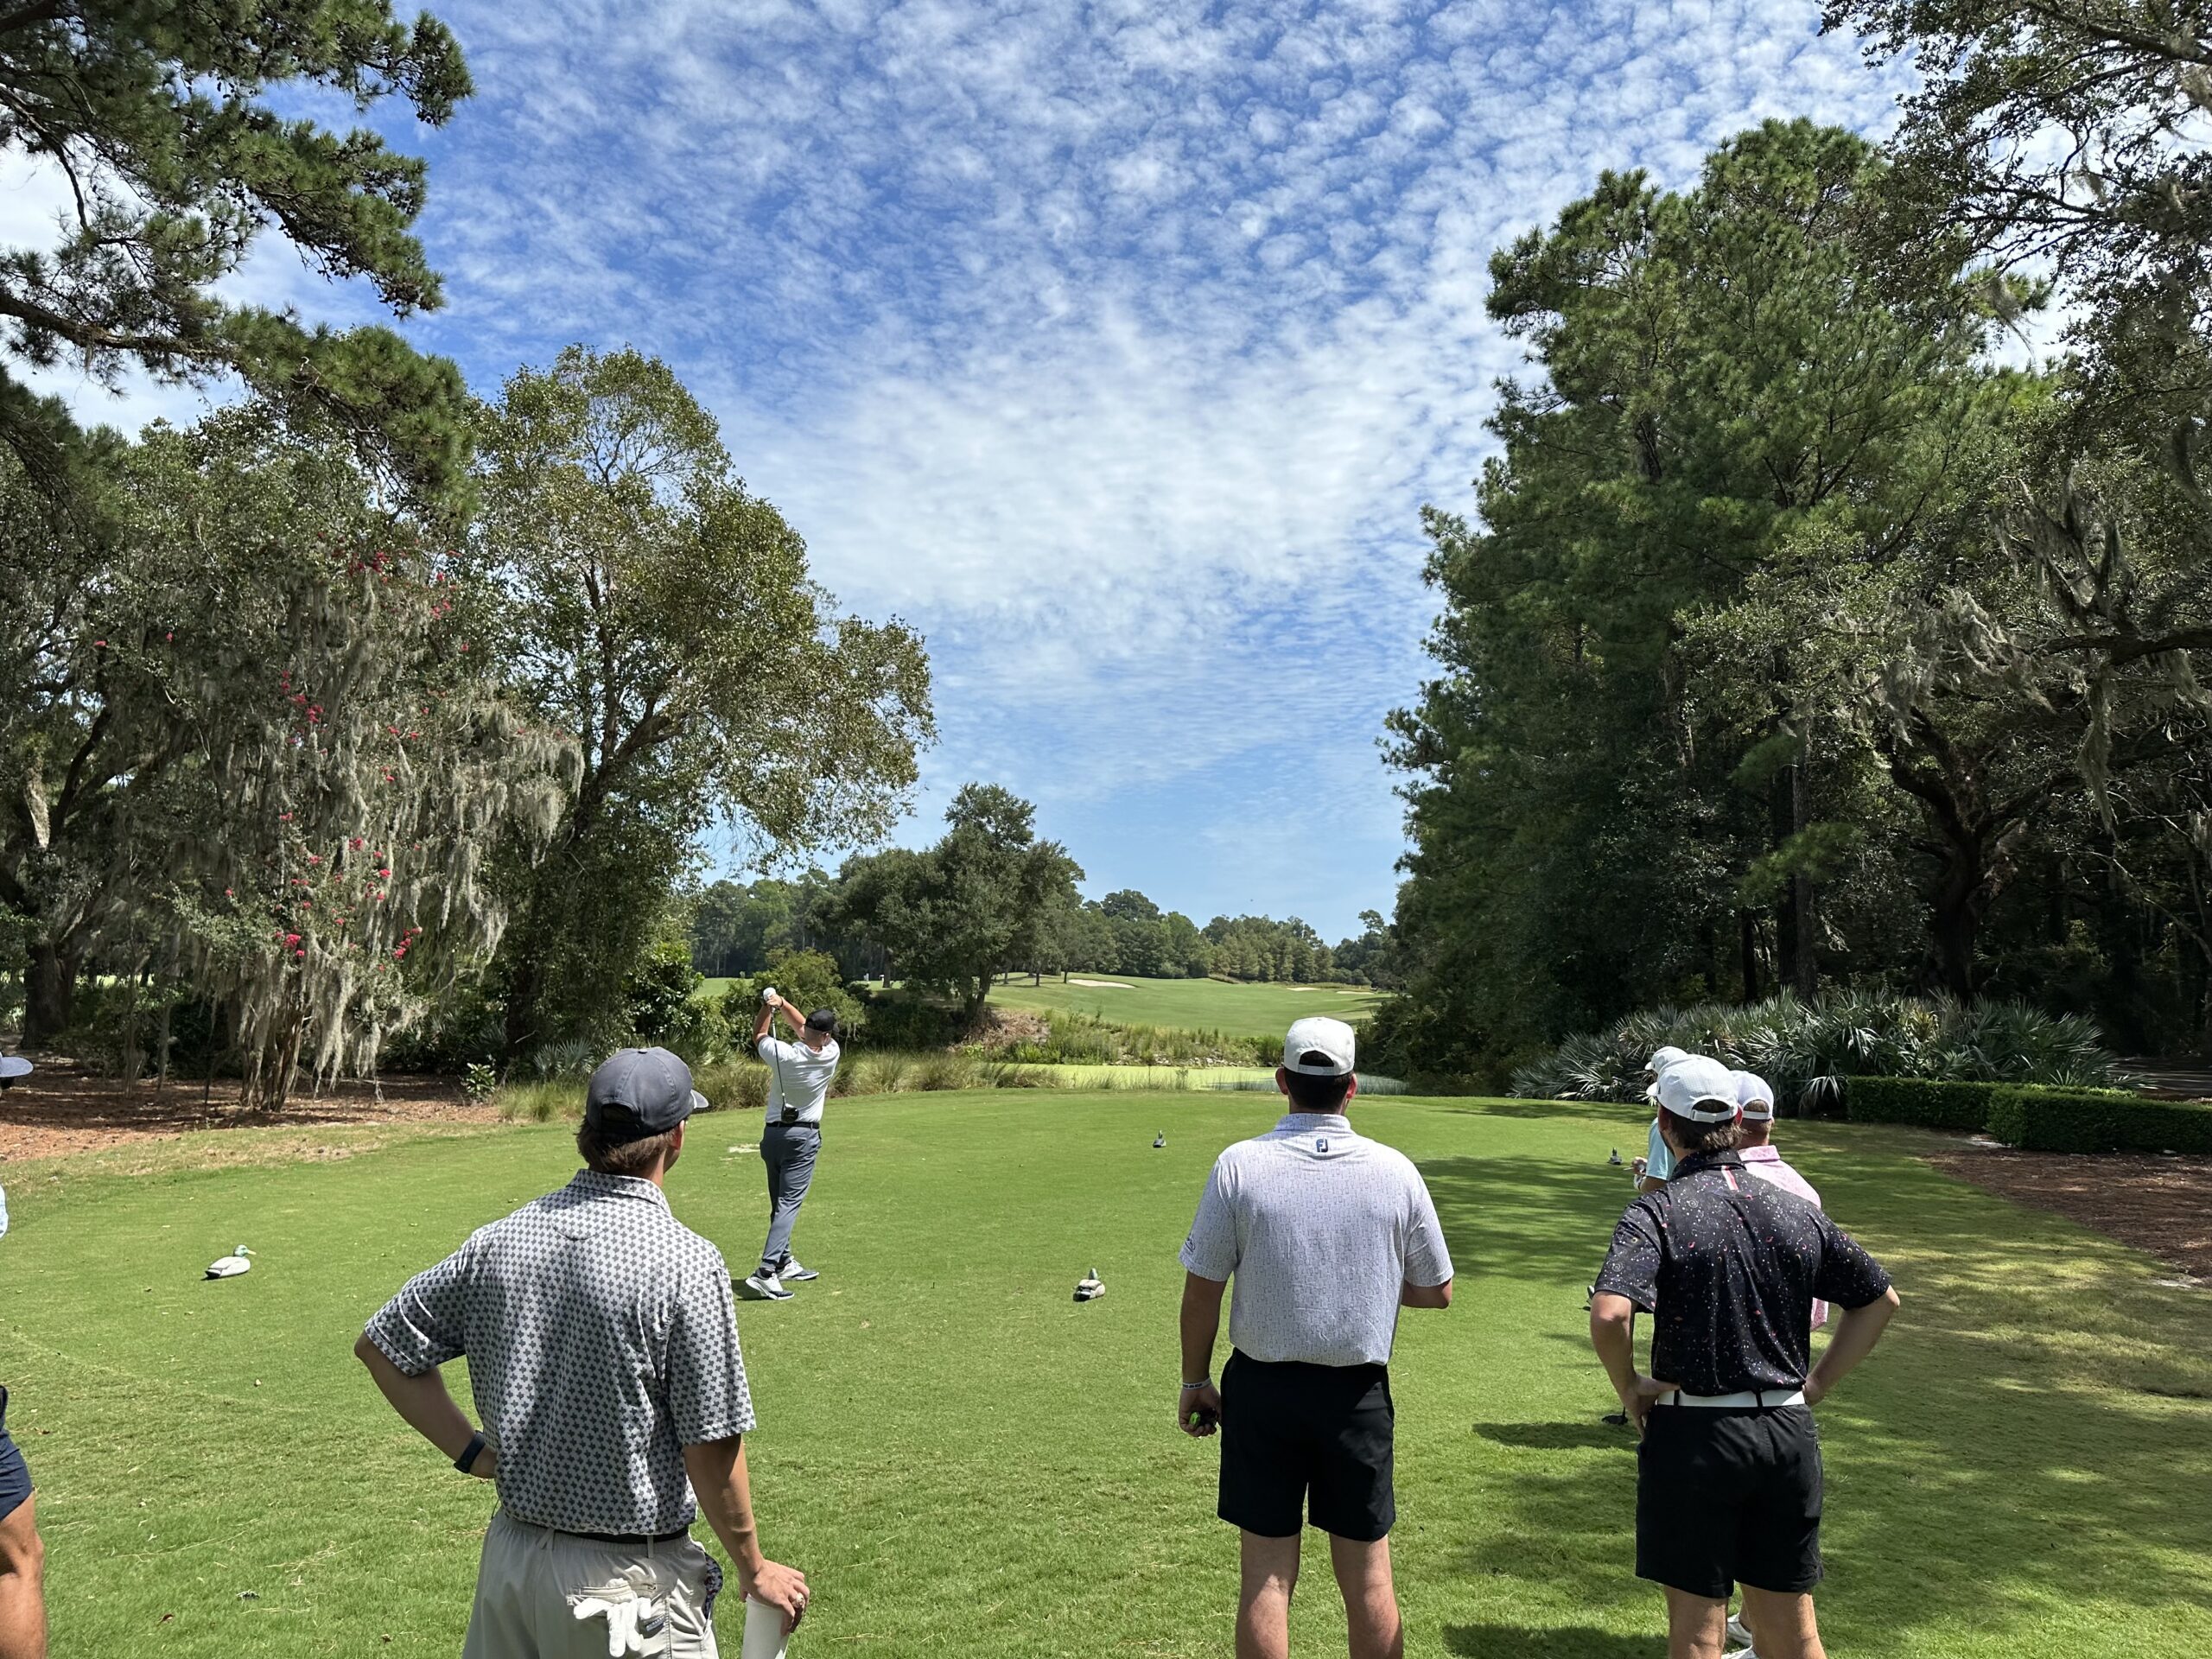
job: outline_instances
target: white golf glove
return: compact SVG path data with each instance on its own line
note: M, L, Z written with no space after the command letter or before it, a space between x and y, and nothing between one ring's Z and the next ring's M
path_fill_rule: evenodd
M639 1595L633 1588L610 1585L604 1595L586 1595L572 1603L572 1616L581 1621L604 1615L607 1625L607 1659L626 1659L627 1656L646 1654L659 1650L667 1628L664 1605Z

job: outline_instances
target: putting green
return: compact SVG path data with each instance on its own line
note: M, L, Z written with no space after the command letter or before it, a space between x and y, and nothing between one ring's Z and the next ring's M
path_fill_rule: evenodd
M1211 1517L1213 1449L1174 1433L1176 1252L1212 1154L1274 1116L1258 1096L1022 1094L886 1097L840 1103L797 1242L823 1276L791 1303L741 1310L763 1425L751 1444L766 1541L813 1576L817 1609L794 1653L976 1656L1219 1655L1234 1592L1234 1537ZM9 1171L16 1230L0 1243L0 1377L16 1390L10 1419L38 1478L58 1656L453 1654L458 1648L489 1491L454 1474L387 1411L348 1351L363 1319L408 1274L573 1167L563 1130L519 1128L295 1163L120 1175L83 1163ZM1853 1659L2183 1659L2212 1644L2212 1298L2155 1285L2156 1265L2122 1247L1952 1182L1904 1155L1915 1138L1855 1126L1790 1127L1792 1148L1837 1213L1893 1267L1906 1303L1888 1345L1821 1414L1831 1475L1825 1627ZM1462 1273L1453 1310L1405 1316L1396 1369L1402 1522L1395 1542L1414 1656L1657 1659L1658 1598L1629 1575L1632 1449L1597 1420L1611 1398L1587 1351L1581 1299L1627 1186L1603 1160L1641 1135L1637 1115L1608 1108L1386 1098L1363 1103L1362 1122L1421 1162ZM677 1211L744 1265L765 1217L753 1119L705 1117L670 1186ZM1298 1652L1341 1651L1341 1623L1318 1560L1294 1614ZM258 1253L246 1278L203 1284L201 1267L242 1240ZM1077 1306L1070 1290L1095 1265L1109 1294Z

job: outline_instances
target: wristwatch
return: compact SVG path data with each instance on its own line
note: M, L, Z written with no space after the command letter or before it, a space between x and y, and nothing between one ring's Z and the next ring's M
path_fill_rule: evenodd
M472 1472L474 1464L488 1443L485 1435L480 1431L472 1433L471 1439L461 1452L453 1461L454 1469L466 1475Z

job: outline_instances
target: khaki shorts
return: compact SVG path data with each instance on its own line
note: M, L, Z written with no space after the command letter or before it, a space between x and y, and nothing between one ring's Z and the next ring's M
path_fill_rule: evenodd
M656 1545L618 1547L523 1523L495 1513L487 1530L463 1659L607 1659L609 1620L603 1611L577 1617L578 1605L588 1600L645 1604L636 1608L645 1654L664 1659L717 1659L711 1611L723 1580L720 1567L696 1541L687 1536Z

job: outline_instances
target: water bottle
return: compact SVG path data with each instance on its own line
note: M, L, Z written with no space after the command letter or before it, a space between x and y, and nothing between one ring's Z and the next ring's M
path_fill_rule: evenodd
M741 1659L785 1659L788 1639L781 1611L748 1596L746 1600L746 1614Z

